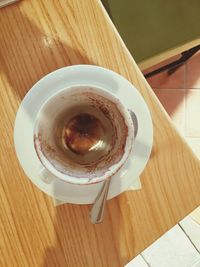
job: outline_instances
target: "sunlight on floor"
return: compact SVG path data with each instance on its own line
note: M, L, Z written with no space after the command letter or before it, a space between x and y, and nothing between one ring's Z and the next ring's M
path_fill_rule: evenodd
M148 79L148 81L162 104L172 119L178 130L185 138L199 159L200 159L200 123L197 122L197 119L200 113L200 53L198 53L195 55L183 65L173 73L170 75L166 72L161 73L152 77ZM165 65L165 62L163 62L157 66ZM173 58L170 60L173 61Z

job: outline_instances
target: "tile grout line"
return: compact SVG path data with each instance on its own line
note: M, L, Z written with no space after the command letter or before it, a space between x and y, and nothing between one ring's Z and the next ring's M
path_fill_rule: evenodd
M200 260L198 260L194 263L193 264L193 265L189 267L198 267L199 265L198 266L195 264L200 263Z
M192 245L198 253L200 256L200 252L195 245L189 236L180 223L180 221L178 224L181 229L188 239Z
M150 265L145 258L142 253L142 252L139 254L147 265L148 267L152 267Z

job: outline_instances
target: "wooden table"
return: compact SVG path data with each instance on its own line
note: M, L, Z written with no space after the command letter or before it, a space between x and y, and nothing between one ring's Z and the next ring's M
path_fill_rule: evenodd
M122 266L130 260L200 204L200 164L187 145L177 132L126 48L98 0L62 0L58 1L48 0L26 0L1 9L0 14L0 267L30 266L43 267L51 266L86 267L115 267ZM96 64L113 70L124 76L137 87L146 101L152 114L154 127L154 145L150 160L141 177L143 189L124 193L109 201L104 223L100 225L92 225L88 218L90 205L65 205L55 208L52 199L40 191L34 186L24 174L16 158L13 141L13 128L16 112L24 96L36 81L48 73L58 68L74 64Z

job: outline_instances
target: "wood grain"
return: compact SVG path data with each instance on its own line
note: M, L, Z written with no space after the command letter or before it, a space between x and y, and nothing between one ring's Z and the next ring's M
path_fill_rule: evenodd
M180 137L129 53L98 0L62 0L58 1L48 0L34 1L26 0L0 9L0 219L0 266L4 267L33 266L45 267L49 266L90 267L114 267L123 266L146 247L196 207L200 204L200 166L199 162L187 145ZM108 202L108 207L104 223L100 225L91 225L88 218L90 206L66 205L55 208L51 199L36 188L25 176L18 162L14 151L13 136L13 128L16 112L24 96L36 81L48 73L58 68L74 64L87 64L99 65L113 70L121 74L136 86L146 100L152 114L154 127L154 144L151 158L142 175L142 190L125 193Z

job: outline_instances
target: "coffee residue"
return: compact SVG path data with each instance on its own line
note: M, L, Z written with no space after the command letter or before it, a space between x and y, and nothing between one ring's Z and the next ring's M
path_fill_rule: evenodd
M101 139L102 134L102 130L103 128L100 121L94 116L90 114L84 113L74 116L65 127L64 137L64 141L68 148L75 153L83 155L84 154L91 150L94 145L98 143Z

